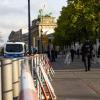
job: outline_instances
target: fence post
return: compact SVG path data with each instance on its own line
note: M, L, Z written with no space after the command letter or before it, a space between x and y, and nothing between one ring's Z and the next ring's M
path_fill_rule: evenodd
M19 94L19 60L15 58L14 58L12 63L13 67L12 66L13 79L13 98L16 99L18 98Z
M0 100L2 100L2 83L1 80L2 82L1 75L1 59L0 61Z
M2 100L13 100L13 91L12 78L12 60L10 59L2 58L1 65L1 71L2 75L1 73L2 81Z

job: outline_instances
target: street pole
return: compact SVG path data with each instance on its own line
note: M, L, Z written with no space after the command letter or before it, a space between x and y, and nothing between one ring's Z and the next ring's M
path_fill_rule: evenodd
M30 56L32 52L31 51L31 34L30 21L30 0L28 0L28 44L29 54Z
M31 29L30 26L31 28L30 21L30 0L28 0L28 43L29 55L33 54L32 53L31 47L32 43L31 41L32 41L31 33ZM30 59L29 61L31 73L32 75L32 63Z
M43 53L43 37L42 32L43 34L42 27L41 30L41 53Z

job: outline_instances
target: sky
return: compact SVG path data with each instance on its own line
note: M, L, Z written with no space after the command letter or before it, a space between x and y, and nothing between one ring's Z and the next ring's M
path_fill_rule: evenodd
M23 29L23 33L27 31L28 21L28 15L27 11L28 3L27 5L28 1L29 0L0 0L1 4L0 2L0 35L3 37L4 41L5 41L11 32L12 30L17 31L20 29ZM60 12L63 6L66 6L67 3L65 2L68 0L30 0L31 8L31 21L37 18L39 9L44 9L44 14L48 12L48 13L52 13L52 16L58 18L60 14Z

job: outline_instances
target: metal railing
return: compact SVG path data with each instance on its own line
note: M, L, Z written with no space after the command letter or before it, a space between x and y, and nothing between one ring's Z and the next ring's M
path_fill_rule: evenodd
M45 54L37 54L33 56L31 56L20 58L12 58L14 59L6 58L0 58L1 67L1 82L0 87L2 87L0 94L1 95L1 100L52 100L56 99L56 96L52 85L51 84L52 78L54 75L54 71L52 67L52 65L48 58ZM26 99L26 98L30 98L31 99ZM27 94L24 94L25 93Z

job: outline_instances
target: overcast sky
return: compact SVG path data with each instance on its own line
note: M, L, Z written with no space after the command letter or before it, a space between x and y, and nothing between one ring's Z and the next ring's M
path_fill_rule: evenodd
M27 19L28 21L27 12L27 4L28 0L0 0L0 35L1 33L3 37L7 38L10 32L13 30L15 31L21 29L26 30L27 28L28 23ZM68 0L30 0L31 4L31 20L35 19L36 17L37 19L39 9L43 8L43 5L45 5L45 8L44 13L49 12L51 12L53 17L59 18L58 17L60 14L61 8L67 4L66 1Z

